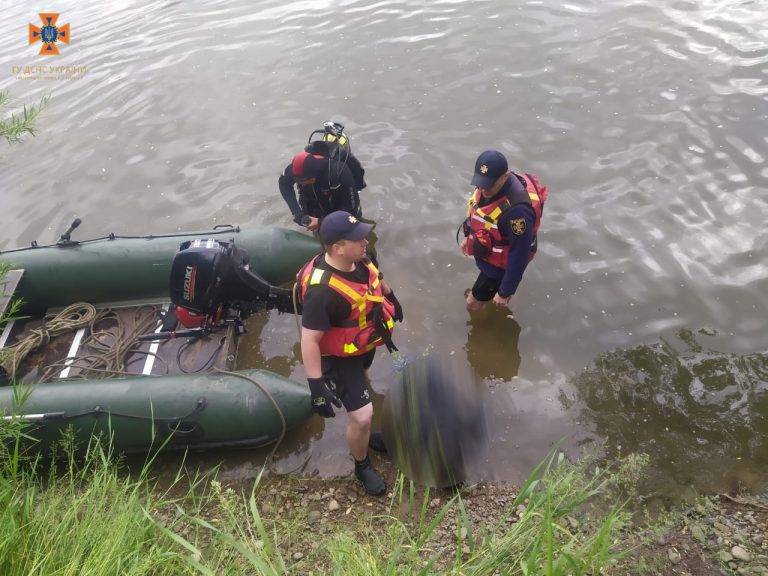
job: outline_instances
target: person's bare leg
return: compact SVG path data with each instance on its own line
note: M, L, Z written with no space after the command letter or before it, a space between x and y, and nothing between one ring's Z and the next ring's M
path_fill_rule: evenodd
M487 303L482 301L477 300L470 291L467 295L466 299L467 307L468 312L477 312L482 311L485 307Z
M348 413L349 421L346 430L346 438L351 454L356 461L361 461L365 459L367 455L373 411L373 406L371 403Z

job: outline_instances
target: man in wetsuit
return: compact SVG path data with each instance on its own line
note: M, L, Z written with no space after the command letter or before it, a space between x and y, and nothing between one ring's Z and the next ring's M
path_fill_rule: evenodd
M471 290L466 297L467 307L470 312L480 311L491 299L497 307L513 306L514 297L528 263L537 251L537 234L547 190L534 175L526 173L519 175L509 170L507 160L502 153L494 150L486 150L476 160L474 174L471 182L476 188L469 200L467 219L464 224L465 237L461 244L461 253L474 257L480 272Z
M368 494L379 495L387 490L384 481L371 464L368 451L373 410L367 370L372 364L377 345L385 344L390 347L394 321L403 320L402 309L390 287L384 282L377 268L366 256L367 237L373 225L364 223L348 212L336 211L325 217L319 227L319 238L324 247L324 252L310 260L298 274L297 279L302 306L301 350L311 392L313 411L324 417L335 417L332 404L338 408L344 405L349 417L345 437L355 462L355 474Z
M324 141L314 141L309 144L305 150L296 155L285 169L278 182L281 195L287 204L296 223L307 228L311 231L316 231L322 218L334 211L341 210L348 212L358 218L362 217L359 193L365 186L363 165L348 151L337 144ZM295 185L298 189L298 200L296 195Z

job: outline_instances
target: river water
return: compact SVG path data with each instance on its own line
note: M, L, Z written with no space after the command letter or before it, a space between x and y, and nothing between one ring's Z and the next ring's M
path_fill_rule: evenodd
M42 57L27 42L27 23L39 23L37 3L3 1L0 13L0 89L9 90L18 104L52 95L35 137L0 151L0 189L3 219L0 248L53 239L76 216L83 219L79 237L206 228L219 223L293 225L277 191L277 176L313 130L329 118L345 124L370 185L362 194L365 215L376 220L381 264L407 312L397 339L405 352L416 355L428 345L465 359L488 382L493 420L491 453L478 478L516 481L562 437L569 447L604 444L609 451L645 450L656 455L658 477L667 490L755 485L768 468L767 332L768 154L768 21L762 2L713 0L651 1L344 1L56 2L60 24L70 23L72 42L57 56ZM454 231L462 218L475 156L486 147L504 151L514 169L538 173L550 189L536 258L525 274L513 318L501 313L470 321L461 299L476 271L454 245ZM317 419L289 436L278 464L289 468L307 459L305 473L346 474L352 469L343 446L344 417L324 423ZM240 353L240 366L266 367L301 379L293 318L275 315L254 320ZM223 471L237 477L254 473L259 455L239 452L224 456ZM373 371L375 390L384 394L393 377L390 360L380 353ZM24 68L41 64L73 67L73 78L39 78Z

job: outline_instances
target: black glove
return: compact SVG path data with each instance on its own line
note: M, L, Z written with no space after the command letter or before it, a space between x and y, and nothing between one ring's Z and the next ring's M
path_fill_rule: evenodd
M402 322L404 317L403 309L401 305L397 299L393 290L388 294L384 296L389 302L393 304L395 308L393 318L396 321Z
M333 403L337 408L341 408L342 404L338 397L331 392L327 386L324 378L308 378L309 387L311 392L312 406L312 411L326 418L335 417L335 412L329 403Z
M303 227L307 227L310 223L309 216L300 212L299 214L295 214L293 219L296 224Z

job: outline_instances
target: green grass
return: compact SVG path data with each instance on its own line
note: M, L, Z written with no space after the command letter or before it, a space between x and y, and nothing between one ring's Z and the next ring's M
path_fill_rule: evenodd
M69 449L60 459L47 464L18 450L18 439L23 430L18 422L5 423L1 428L3 444L17 447L3 451L0 472L0 575L147 575L185 573L185 564L169 543L158 537L159 531L154 522L146 517L145 510L163 500L165 496L152 494L151 485L143 474L136 480L120 473L110 454L95 440L82 457Z
M125 473L117 459L96 440L81 454L65 441L56 461L45 462L23 451L25 426L14 420L0 423L0 438L5 449L0 453L0 575L149 575L182 574L224 575L257 574L261 575L304 574L314 567L315 574L362 575L567 575L604 573L619 557L615 548L625 513L619 508L581 520L578 530L571 530L569 516L583 513L587 504L606 490L606 474L588 471L584 464L567 462L555 452L530 474L505 518L522 505L526 507L514 524L503 520L490 528L474 526L460 494L437 509L429 508L430 492L418 493L411 483L401 477L384 514L362 515L345 523L343 515L325 535L313 533L305 521L305 511L298 508L265 518L260 511L260 478L246 494L223 487L211 477L188 477L182 468L170 489L159 490L149 477L149 465L132 474ZM438 528L448 524L454 532L453 542L447 549L436 540ZM299 563L290 552L297 549L307 550ZM309 545L321 538L321 546Z
M10 320L18 317L22 304L22 300L18 298L12 298L9 304L6 308L0 315L0 329ZM2 285L8 272L14 268L12 265L6 262L0 262L0 285Z
M25 134L35 135L35 126L38 118L41 113L46 107L49 101L49 96L44 96L38 105L24 105L20 113L13 113L4 118L0 117L0 138L5 138L9 144L15 143L20 141ZM7 91L0 91L0 111L12 101Z
M619 506L580 524L578 530L571 529L570 515L575 515L607 489L608 477L601 471L589 472L585 463L567 463L561 453L554 452L531 473L509 510L495 526L483 531L472 525L464 502L459 494L435 511L429 509L430 494L428 490L418 496L415 486L400 476L389 506L390 513L357 520L350 525L339 522L334 533L327 536L314 552L309 544L317 535L291 540L291 546L281 546L296 519L288 515L271 522L262 518L257 503L258 479L252 493L246 496L214 490L222 511L218 527L201 517L187 516L188 521L208 532L209 540L218 542L211 556L205 549L163 527L165 534L187 552L186 562L202 575L247 573L277 575L292 573L293 560L287 557L287 550L298 545L309 554L295 566L296 573L306 573L312 566L320 574L389 576L446 574L474 576L509 575L544 575L549 576L598 574L616 563L621 555L616 551L617 535L627 516ZM453 521L455 537L451 551L440 549L436 536L439 527ZM526 506L518 520L511 524L506 520L521 505Z
M581 509L586 502L600 494L606 483L603 473L589 474L583 464L565 463L562 453L553 453L533 471L500 521L489 529L477 530L470 521L464 502L458 495L446 504L432 517L428 519L424 505L418 512L418 520L410 527L396 518L390 518L390 529L383 540L367 546L346 536L335 538L329 545L330 553L340 565L345 558L354 560L355 570L341 573L386 575L405 574L440 574L473 575L513 574L562 575L597 574L619 557L613 550L615 537L625 515L619 511L611 511L583 530L572 532L568 527L568 517ZM445 551L430 551L432 538L438 525L450 516L456 517L454 554L446 556ZM509 525L507 520L521 504L526 507L517 521ZM393 552L382 555L387 548ZM412 500L412 488L407 499Z

